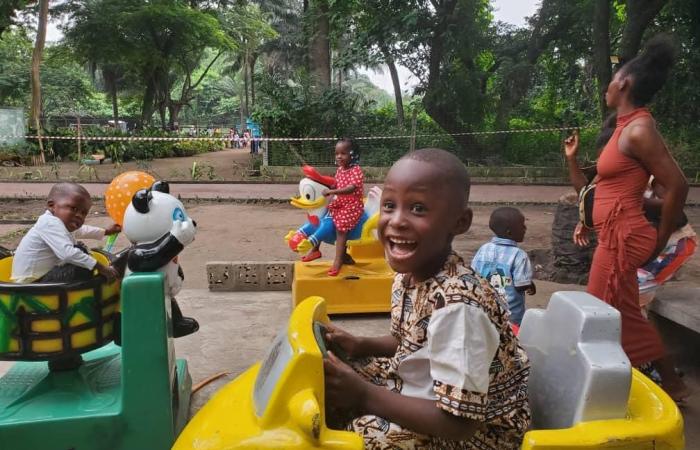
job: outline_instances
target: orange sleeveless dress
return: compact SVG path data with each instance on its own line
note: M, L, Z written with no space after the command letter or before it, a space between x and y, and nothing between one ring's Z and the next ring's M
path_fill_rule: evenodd
M643 195L650 175L638 161L621 153L618 144L621 133L630 122L641 117L652 117L646 108L641 108L618 118L616 130L602 152L597 163L598 182L596 187L593 211L593 220L598 239L598 246L594 254L587 290L591 294L603 300L621 313L621 336L622 346L634 367L659 359L666 353L656 330L642 314L639 302L639 291L637 279L637 268L647 261L656 246L657 233L643 215Z

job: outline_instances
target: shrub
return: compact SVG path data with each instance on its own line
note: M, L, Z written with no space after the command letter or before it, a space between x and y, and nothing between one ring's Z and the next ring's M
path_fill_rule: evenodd
M39 154L39 148L37 142L23 141L22 142L11 144L0 143L0 163L11 165L16 164L27 165L31 163L32 157Z

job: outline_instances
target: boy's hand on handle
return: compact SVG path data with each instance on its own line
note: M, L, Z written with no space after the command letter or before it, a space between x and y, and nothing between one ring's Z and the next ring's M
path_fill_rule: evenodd
M575 129L571 135L564 140L564 149L566 158L570 159L575 158L577 154L580 141L578 129Z
M327 403L338 409L347 410L361 410L365 403L368 392L368 382L364 380L361 376L350 367L329 351L328 358L324 359L324 365L326 397Z
M576 226L573 236L573 240L575 244L580 247L586 247L590 245L590 240L588 234L590 230L584 226L580 221Z
M105 266L99 263L96 266L98 273L103 276L107 279L107 281L111 282L119 278L119 273L114 267L110 266Z
M121 232L122 230L121 226L119 224L113 223L110 227L106 228L104 234L107 236L117 234Z
M346 331L332 324L326 324L326 335L324 336L328 347L336 346L336 347L341 349L350 357L356 357L360 346L359 339Z

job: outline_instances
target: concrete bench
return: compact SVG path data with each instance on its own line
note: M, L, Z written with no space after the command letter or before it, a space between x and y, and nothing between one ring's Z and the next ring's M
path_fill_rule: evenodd
M655 298L650 305L650 310L656 314L700 334L700 287L682 286L675 286L671 284L662 287L657 293Z

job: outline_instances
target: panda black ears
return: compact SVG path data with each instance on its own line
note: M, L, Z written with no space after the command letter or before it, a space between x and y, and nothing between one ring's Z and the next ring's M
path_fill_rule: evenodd
M156 191L163 193L169 194L169 183L165 181L157 181L152 185L151 190Z
M152 191L157 191L163 193L169 194L169 184L165 181L156 181L151 187L150 189L142 189L135 193L132 199L132 204L136 210L140 213L144 214L149 212L149 203L152 198Z
M136 210L140 213L145 214L149 212L149 202L152 198L152 194L150 190L143 189L138 191L134 195L132 199L132 204Z

